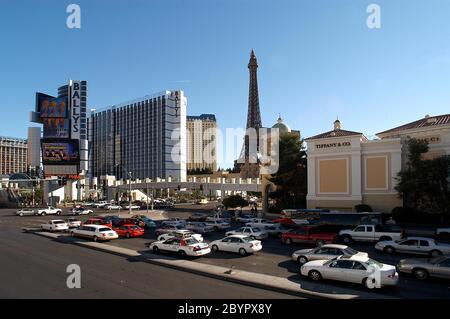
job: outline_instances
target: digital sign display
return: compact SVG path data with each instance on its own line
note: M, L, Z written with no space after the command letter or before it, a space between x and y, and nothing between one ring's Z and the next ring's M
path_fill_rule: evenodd
M69 131L70 127L68 119L60 118L43 118L42 120L44 127L43 134L44 138L69 138L70 136Z
M79 145L79 141L75 140L60 140L62 141L54 140L44 140L42 143L42 149L43 165L57 165L78 164L80 160Z
M43 118L66 118L68 114L67 113L67 98L65 97L61 97L59 98L44 98L40 99L40 103L39 107L40 111L40 117Z

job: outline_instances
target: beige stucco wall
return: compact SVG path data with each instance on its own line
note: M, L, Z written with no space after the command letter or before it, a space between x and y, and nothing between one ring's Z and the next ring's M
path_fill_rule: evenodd
M352 200L307 200L307 208L310 209L326 209L342 211L354 211L354 206L362 203L360 202L362 201Z
M348 163L347 159L319 159L319 193L348 193Z
M390 213L394 207L403 206L403 200L396 195L392 194L376 194L372 195L364 194L363 197L363 203L371 206L372 210L375 211L387 213Z

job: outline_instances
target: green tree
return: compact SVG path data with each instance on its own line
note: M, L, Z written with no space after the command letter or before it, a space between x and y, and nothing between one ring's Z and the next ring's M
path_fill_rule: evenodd
M242 196L238 195L232 195L223 199L222 204L227 208L245 207L246 206L249 204L247 202Z
M411 139L407 141L408 151L408 161L406 167L399 173L397 178L398 182L396 189L400 197L403 198L404 206L412 208L419 212L428 213L442 213L443 219L446 215L450 215L450 156L443 156L433 159L425 160L422 155L428 152L428 144L424 141L415 139Z
M280 135L279 146L279 168L277 173L270 175L269 180L276 185L276 190L269 195L275 202L275 207L277 211L287 208L306 208L307 182L307 157L303 142L297 134L293 133L284 133Z

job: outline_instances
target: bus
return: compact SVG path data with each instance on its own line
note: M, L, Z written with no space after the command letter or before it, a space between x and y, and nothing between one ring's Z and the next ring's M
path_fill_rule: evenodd
M332 211L325 209L286 209L281 212L281 217L275 221L286 224L307 225L330 225L350 227L354 227L361 224L383 225L383 217L381 212L348 212Z

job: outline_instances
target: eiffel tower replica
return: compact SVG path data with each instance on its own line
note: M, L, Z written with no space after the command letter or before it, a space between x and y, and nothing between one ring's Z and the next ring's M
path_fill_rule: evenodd
M239 159L235 163L235 171L239 171L241 178L256 178L260 177L260 168L258 163L259 141L259 130L262 126L259 102L259 98L257 76L257 70L258 66L257 59L253 50L252 49L248 65L249 73L249 90L248 107L247 122L246 129L253 128L256 130L256 141L254 136L250 138L247 134L245 137L244 144ZM253 148L249 146L253 144Z

